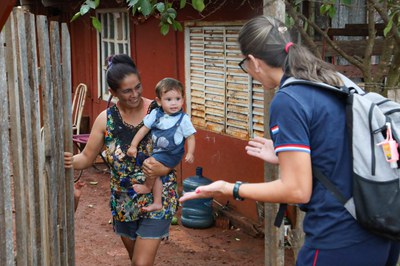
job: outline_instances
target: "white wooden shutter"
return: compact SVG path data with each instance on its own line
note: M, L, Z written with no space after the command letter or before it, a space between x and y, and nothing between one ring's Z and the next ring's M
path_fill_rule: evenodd
M261 85L254 82L250 76L242 71L238 65L242 58L237 39L241 26L189 26L186 30L186 55L188 60L186 65L188 110L189 110L193 124L207 129L211 131L223 133L243 139L263 134L263 94Z

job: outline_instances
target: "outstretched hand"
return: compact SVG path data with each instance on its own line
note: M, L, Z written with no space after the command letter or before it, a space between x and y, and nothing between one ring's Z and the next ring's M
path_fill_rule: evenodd
M179 201L182 202L189 200L201 198L210 198L221 195L227 194L227 182L220 180L205 186L200 186L197 188L192 192L185 192L183 196L181 197L180 197Z
M272 140L264 138L259 137L255 137L253 140L249 141L247 146L245 148L247 152L248 155L259 158L269 163L274 164L278 164L279 162L278 158L275 153Z

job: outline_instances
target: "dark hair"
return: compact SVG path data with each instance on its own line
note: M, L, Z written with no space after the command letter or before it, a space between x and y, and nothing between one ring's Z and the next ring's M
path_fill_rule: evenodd
M119 54L110 56L106 59L107 61L107 68L106 77L107 83L111 90L116 91L118 90L123 79L127 76L131 74L137 75L140 81L140 76L138 72L135 64L132 59L128 55L124 54Z
M181 82L175 79L171 78L165 78L163 79L157 83L156 88L156 96L160 99L163 94L169 92L167 91L175 90L179 91L182 95L183 97L184 95L184 91L183 86Z
M319 82L323 82L335 86L341 86L342 82L336 71L332 65L325 62L313 54L306 48L297 44L293 44L285 49L286 45L291 41L289 32L286 26L280 21L271 17L265 16L259 16L248 21L242 28L239 34L238 40L242 54L246 56L250 54L257 58L262 60L268 65L276 68L281 66L286 76L292 76L296 78Z

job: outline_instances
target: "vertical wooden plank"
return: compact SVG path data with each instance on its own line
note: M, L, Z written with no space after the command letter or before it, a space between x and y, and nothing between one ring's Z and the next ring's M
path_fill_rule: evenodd
M265 204L265 265L270 265L279 266L284 265L284 235L283 226L279 229L274 226L274 218L278 209L278 204ZM264 0L264 15L269 15L277 18L284 22L285 19L285 3L283 0L273 1ZM267 138L271 138L269 134L269 107L273 97L274 97L274 91L268 90L270 91L264 91L264 134ZM269 182L278 179L279 177L278 167L270 164L264 163L264 181Z
M15 214L16 232L16 249L18 252L16 259L16 265L28 265L27 247L28 239L26 238L28 225L26 215L26 198L23 191L24 185L23 153L22 144L21 130L20 109L19 104L20 100L17 61L19 54L17 50L19 40L17 36L16 20L15 16L17 12L15 8L13 12L10 16L6 28L6 46L11 49L6 53L6 63L8 67L9 65L8 72L9 97L10 109L10 113L13 114L10 118L11 138L11 147L13 167L14 196Z
M54 180L57 191L57 219L58 229L59 245L60 265L66 265L66 239L67 241L66 232L66 211L65 207L66 203L65 192L65 173L63 165L63 156L60 155L64 150L64 136L63 113L62 85L61 70L61 49L59 23L54 21L50 22L50 45L52 73L53 87L53 101L54 119L54 131L56 141L55 144L55 149L53 150L55 158L55 173Z
M37 251L37 247L36 238L34 233L35 229L35 212L36 212L34 204L35 201L33 187L33 163L31 133L31 106L29 76L28 66L32 58L28 58L27 49L27 40L24 11L21 9L16 9L15 17L18 42L17 50L18 48L17 67L19 80L19 84L21 129L21 134L23 153L23 161L24 175L22 176L23 180L23 186L24 200L24 204L26 204L26 211L24 215L28 225L26 233L27 247L28 265L37 265L37 259L36 255Z
M34 236L36 241L37 250L33 250L33 256L35 256L37 261L37 265L42 265L43 249L42 250L40 211L41 206L40 202L39 179L43 172L43 162L42 157L43 150L40 135L40 107L39 96L37 51L36 40L35 15L29 13L25 13L27 49L28 67L30 94L29 96L31 104L30 110L31 114L31 127L30 139L32 147L32 175L31 179L33 184L31 188L34 201L29 207L34 209L30 211L31 219L31 225L32 229L31 232Z
M0 88L0 152L0 229L0 260L3 265L8 266L15 265L14 261L13 242L13 222L11 192L11 180L10 163L9 140L8 100L7 91L8 88L7 83L5 58L4 43L4 32L0 34L0 83L3 84Z
M60 265L59 244L57 218L57 185L55 171L55 162L54 153L55 149L54 124L53 93L51 75L50 49L49 44L48 24L46 16L37 16L38 50L41 52L39 56L40 66L40 82L42 89L43 100L42 104L44 132L44 152L45 156L44 161L44 176L40 183L43 190L41 194L41 200L44 204L41 214L42 224L46 223L43 228L42 233L42 241L44 241L46 260L46 265Z
M63 100L64 142L64 150L68 152L73 152L72 133L72 114L71 105L72 99L71 94L72 90L71 79L71 42L67 24L63 23L61 28L62 32L62 65L63 89L62 87L63 94L62 98ZM66 222L67 246L67 251L68 265L74 265L75 263L74 227L74 199L73 195L74 191L73 182L73 173L72 169L65 169L65 177L66 182L65 186L66 190L66 215L67 213Z

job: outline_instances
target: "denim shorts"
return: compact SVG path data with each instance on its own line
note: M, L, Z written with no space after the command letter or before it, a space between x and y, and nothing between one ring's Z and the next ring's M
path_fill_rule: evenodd
M130 239L135 240L137 236L143 239L163 239L169 237L169 232L171 221L171 219L151 219L143 218L138 220L130 222L122 222L114 220L113 225L114 232L119 235Z

